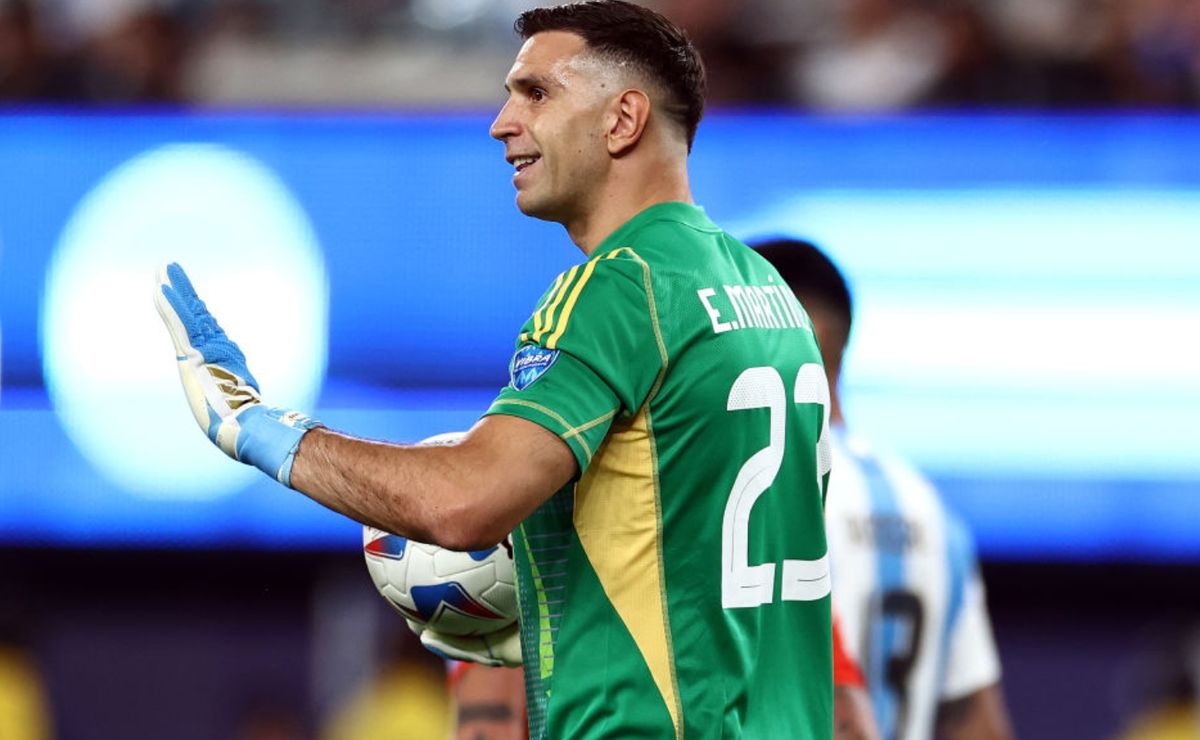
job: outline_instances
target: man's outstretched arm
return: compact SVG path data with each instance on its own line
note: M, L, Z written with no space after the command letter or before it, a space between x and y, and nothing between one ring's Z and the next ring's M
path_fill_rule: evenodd
M200 428L212 442L233 459L259 468L280 482L301 491L330 508L363 523L404 536L458 550L482 549L500 542L524 518L574 476L578 465L568 445L552 432L532 422L500 414L481 420L459 443L442 446L405 446L364 440L332 432L304 414L263 404L257 383L240 348L225 334L178 263L160 269L154 303L166 326L175 349L176 361L188 404Z
M372 526L456 550L481 549L500 541L537 507L575 476L576 460L569 447L557 435L532 422L513 416L491 415L478 422L459 443L447 445L406 446L363 440L320 428L309 431L300 442L291 471L291 485L327 507Z

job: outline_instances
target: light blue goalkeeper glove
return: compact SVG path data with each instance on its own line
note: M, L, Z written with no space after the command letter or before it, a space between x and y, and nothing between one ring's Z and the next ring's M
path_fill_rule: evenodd
M302 437L308 430L321 425L301 413L267 406L261 403L258 384L249 371L242 351L230 340L198 296L179 264L172 263L158 270L158 288L155 294L155 305L167 328L175 347L179 373L192 412L201 428L220 449L236 460L255 466L285 485L290 485L290 475L295 453Z

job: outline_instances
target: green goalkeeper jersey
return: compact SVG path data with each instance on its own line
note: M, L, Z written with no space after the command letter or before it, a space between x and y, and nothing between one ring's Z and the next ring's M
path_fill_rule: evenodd
M619 228L584 262L559 276L520 333L508 385L487 412L519 416L550 429L568 444L578 460L579 478L532 514L517 531L517 571L531 738L830 738L832 733L831 637L828 566L822 508L828 473L828 390L811 324L795 298L766 260L716 227L699 208L681 202L652 205Z

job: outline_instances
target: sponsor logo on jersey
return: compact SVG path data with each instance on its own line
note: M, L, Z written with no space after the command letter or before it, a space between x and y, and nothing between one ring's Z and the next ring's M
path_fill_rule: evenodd
M511 385L516 391L521 391L527 388L539 379L555 362L559 354L559 350L551 350L535 345L525 345L516 352L510 366Z

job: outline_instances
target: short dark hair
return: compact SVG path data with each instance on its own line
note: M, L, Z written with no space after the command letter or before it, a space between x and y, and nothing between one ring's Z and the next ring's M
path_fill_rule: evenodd
M525 40L540 32L561 31L575 33L584 39L589 49L617 62L631 65L668 94L663 107L668 116L685 130L689 153L703 112L706 89L706 74L699 54L684 31L666 18L651 10L623 0L590 0L551 7L531 9L521 14L514 24L514 31Z
M848 340L853 318L853 305L851 293L847 282L835 263L814 244L803 240L787 238L780 238L755 242L750 245L772 264L802 304L808 308L827 311L837 320L844 323L843 344Z

